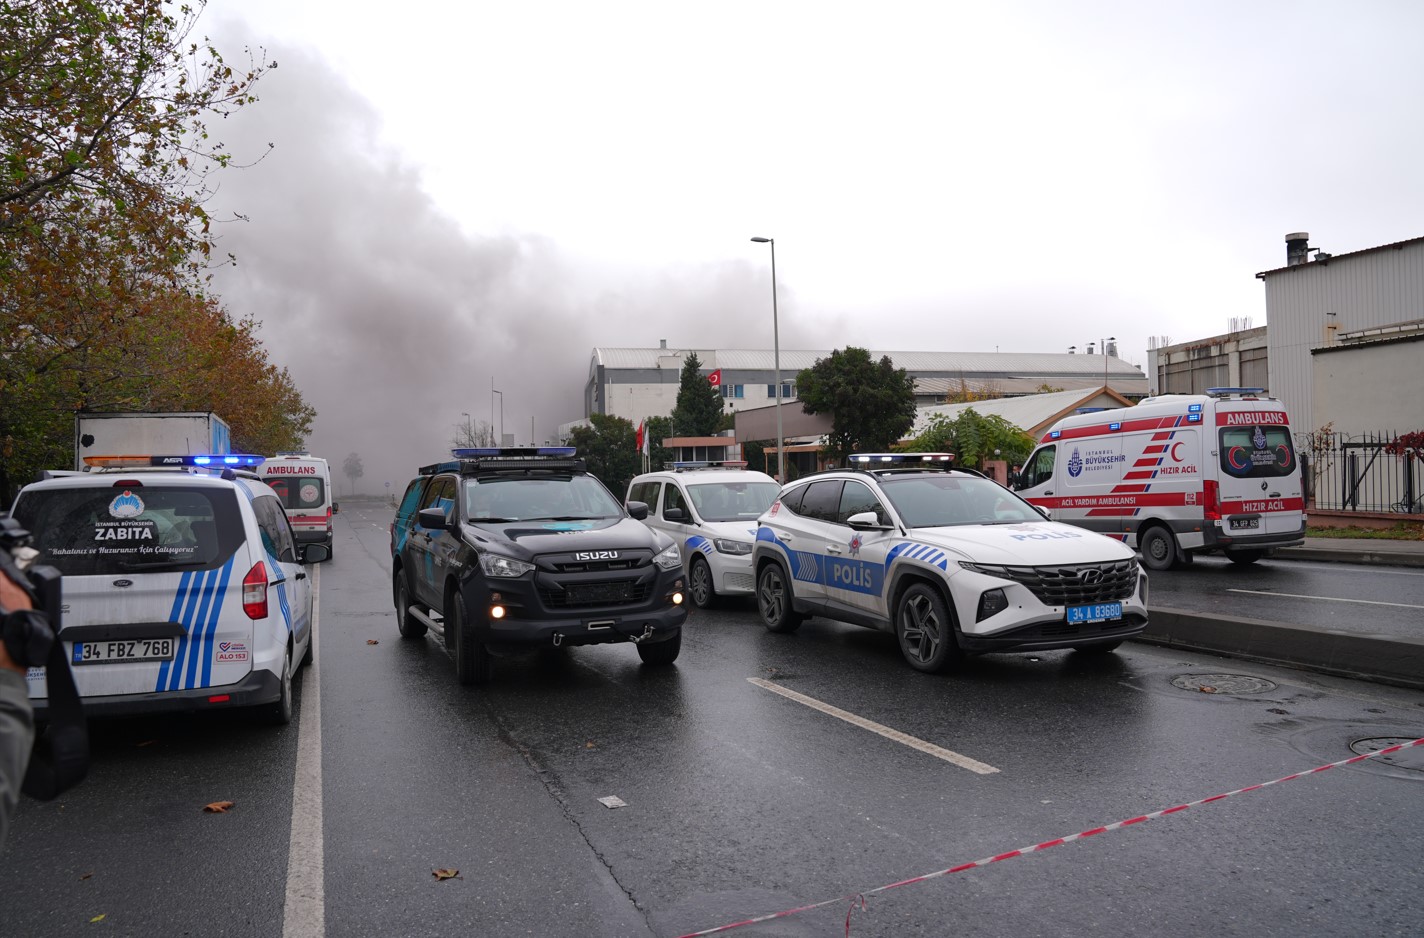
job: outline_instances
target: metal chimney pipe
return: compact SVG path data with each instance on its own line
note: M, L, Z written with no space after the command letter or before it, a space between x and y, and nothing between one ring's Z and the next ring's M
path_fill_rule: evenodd
M1285 237L1287 248L1287 266L1298 266L1309 262L1308 254L1309 250L1308 244L1309 238L1308 232L1288 233Z

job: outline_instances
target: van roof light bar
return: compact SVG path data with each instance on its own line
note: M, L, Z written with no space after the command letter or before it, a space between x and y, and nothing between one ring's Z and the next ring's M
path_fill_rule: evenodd
M161 455L139 454L88 456L82 458L86 466L98 469L125 469L163 467L181 467L190 466L204 468L243 467L258 466L266 460L262 455L233 453L229 454L191 454Z
M1206 393L1210 397L1253 396L1264 395L1267 389L1261 388L1231 387L1219 387L1217 388L1207 388Z

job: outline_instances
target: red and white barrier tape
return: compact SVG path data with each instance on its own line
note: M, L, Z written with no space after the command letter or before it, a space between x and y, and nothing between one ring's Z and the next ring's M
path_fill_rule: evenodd
M866 897L901 887L976 868L1130 826L1237 795L1255 791L1341 766L1357 763L1417 746L1424 746L1424 737L1399 744L1262 783L1182 804L1077 833L1009 851L1004 853L903 880L858 893L739 921L708 929L684 934L679 938L698 938L793 915L843 902L851 902L846 918L846 935L850 934L850 919L857 906L864 910Z

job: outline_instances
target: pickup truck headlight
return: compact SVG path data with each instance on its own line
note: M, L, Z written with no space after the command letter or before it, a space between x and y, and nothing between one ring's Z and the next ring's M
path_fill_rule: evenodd
M480 567L487 576L508 578L517 577L534 570L536 566L532 563L488 553L480 554Z
M654 562L661 570L672 570L682 566L682 560L678 546L674 544L661 552L654 557Z
M748 555L752 553L752 544L736 540L723 538L715 538L713 542L716 550L722 553L733 555Z

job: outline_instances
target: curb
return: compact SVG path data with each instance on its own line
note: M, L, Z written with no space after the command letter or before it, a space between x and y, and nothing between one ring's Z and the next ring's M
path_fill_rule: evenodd
M1345 677L1416 689L1424 689L1424 640L1390 638L1212 614L1158 607L1150 608L1147 629L1133 640L1169 647L1217 653Z
M1413 567L1424 567L1424 550L1407 552L1377 551L1367 549L1351 550L1343 550L1327 548L1297 547L1279 549L1273 559L1294 560L1305 560Z

